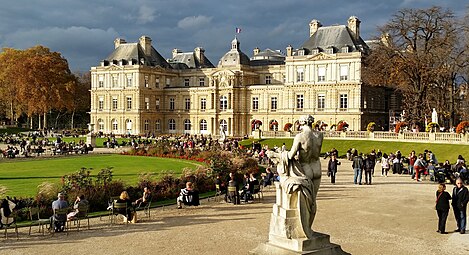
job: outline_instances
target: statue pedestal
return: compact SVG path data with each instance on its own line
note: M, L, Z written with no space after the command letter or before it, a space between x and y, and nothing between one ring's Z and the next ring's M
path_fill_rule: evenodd
M301 224L300 216L296 204L301 201L294 197L298 193L289 194L283 193L280 183L276 182L276 202L273 206L273 210L271 218L268 242L261 244L255 249L250 252L250 254L262 255L266 255L270 254L275 255L312 254L323 255L346 254L339 245L330 243L330 236L328 235L316 232L305 233ZM293 204L289 202L294 201Z
M88 144L92 146L94 148L96 148L96 136L89 133L89 134L86 135L86 144Z

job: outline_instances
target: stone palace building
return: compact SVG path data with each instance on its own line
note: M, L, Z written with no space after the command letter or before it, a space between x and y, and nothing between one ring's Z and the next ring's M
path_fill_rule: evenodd
M295 124L301 115L310 114L330 126L344 119L349 125L349 130L364 130L369 122L374 121L379 126L386 126L389 118L389 93L383 88L366 86L361 79L362 59L369 53L369 47L360 36L360 20L353 16L348 19L347 25L322 26L318 20L312 20L309 25L309 37L299 48L287 47L285 54L277 50L254 48L252 58L241 51L239 40L235 37L228 52L214 65L205 55L205 50L199 46L189 53L174 48L171 59L165 59L152 45L152 40L144 35L136 43L129 43L122 39L116 38L114 51L97 66L91 68L92 79L91 96L91 122L97 131L116 134L209 134L218 135L222 127L228 136L242 136L250 133L256 128L266 131L283 131L285 123Z

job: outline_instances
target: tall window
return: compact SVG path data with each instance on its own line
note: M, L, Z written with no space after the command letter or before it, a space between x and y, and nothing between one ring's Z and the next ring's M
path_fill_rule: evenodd
M189 132L191 129L191 121L189 119L185 119L184 122L184 129L185 133Z
M190 110L191 106L190 98L186 98L185 101L185 110L188 111Z
M131 97L127 97L127 110L131 110L132 108L132 98Z
M271 97L271 109L272 111L276 111L277 109L277 97Z
M148 110L150 109L150 100L147 96L144 100L146 101L144 101L145 103L145 109Z
M228 127L227 122L226 120L221 120L220 123L220 128L221 126L226 133L228 131Z
M296 105L296 109L298 110L302 110L304 107L304 95L300 94L301 95L297 95Z
M349 69L348 65L341 65L340 68L340 80L343 81L348 80L348 77Z
M112 129L115 134L118 130L118 121L115 119L114 118L111 122L112 126Z
M339 107L340 109L344 109L348 108L348 99L347 94L340 94L340 98Z
M190 80L187 78L185 78L184 81L184 85L185 87L189 87L190 85Z
M103 131L104 129L104 121L102 119L98 119L98 129L99 131Z
M226 96L221 96L220 99L220 110L222 111L226 111L228 106L228 100Z
M147 89L149 86L149 78L150 77L146 76L144 78L144 85Z
M324 111L325 105L325 94L318 94L317 101L318 99L317 104L317 109L322 111L323 109Z
M128 75L130 76L127 76L127 87L132 87L133 83L132 85L132 76Z
M128 133L132 133L132 121L129 119L127 119L126 122L126 130Z
M104 99L103 97L99 97L98 106L98 110L101 111L103 110L104 106Z
M171 131L175 131L176 129L176 123L174 119L170 119L168 123L168 129Z
M302 68L297 68L297 82L303 82L304 80L304 69Z
M160 99L158 98L156 98L155 105L155 109L158 111L160 108Z
M161 129L161 122L158 118L158 120L156 120L155 125L155 129L156 131L160 131Z
M325 80L326 76L326 68L324 67L318 67L318 81L325 81L326 79Z
M160 84L160 79L161 78L157 77L155 79L155 87L158 88L159 88Z
M206 109L206 105L207 101L206 98L201 98L200 105L200 109L201 111L205 111Z
M117 110L118 106L118 101L117 97L113 97L112 100L112 110L115 111Z
M174 111L175 109L175 98L170 98L169 103L169 109L170 111Z
M200 121L200 131L206 131L207 129L207 121L203 119Z
M147 131L149 130L149 120L145 120L144 123L144 130Z
M199 78L199 86L202 86L200 87L205 86L205 78Z
M113 76L112 79L112 86L113 88L118 87L118 77L117 76Z
M252 100L252 110L257 111L259 108L259 101L258 97L253 97Z
M271 84L272 80L272 77L270 75L266 75L265 80L265 84Z
M170 78L166 78L166 87L169 87L171 83L171 79Z
M103 88L104 86L104 77L103 76L99 76L98 85L99 88Z

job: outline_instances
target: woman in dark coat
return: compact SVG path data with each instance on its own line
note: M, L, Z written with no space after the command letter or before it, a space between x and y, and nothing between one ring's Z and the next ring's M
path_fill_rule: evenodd
M451 196L448 192L444 191L446 190L446 186L444 183L440 183L438 189L436 193L436 205L435 207L437 211L438 219L438 228L437 232L441 233L442 234L448 234L445 230L446 221L448 216L449 210L450 209L449 200L451 200Z
M336 155L334 154L332 154L328 164L328 173L327 173L331 178L331 183L335 184L335 179L337 171L338 165L342 164L336 159Z

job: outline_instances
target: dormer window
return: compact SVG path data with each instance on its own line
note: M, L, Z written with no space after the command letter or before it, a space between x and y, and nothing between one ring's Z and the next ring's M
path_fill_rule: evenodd
M313 55L319 54L319 49L315 48L317 49L313 49L312 52Z
M326 53L329 54L333 54L334 52L334 48L332 47L330 47L326 49Z
M304 49L300 49L299 51L298 49L298 56L304 56L305 54L305 50Z
M349 51L349 47L348 46L344 46L343 48L342 46L341 52L344 53L348 53Z

